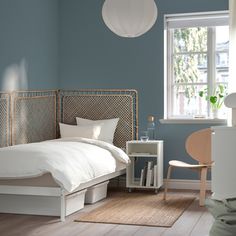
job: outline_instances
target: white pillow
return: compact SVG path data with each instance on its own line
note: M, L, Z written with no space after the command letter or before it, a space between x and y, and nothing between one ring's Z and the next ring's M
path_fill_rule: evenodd
M78 126L91 125L101 125L101 133L99 137L99 141L100 140L113 144L114 135L119 119L119 118L108 119L102 120L93 120L85 119L77 117L76 116L76 121Z
M80 137L92 139L99 139L102 127L102 124L98 125L81 126L64 124L63 123L59 123L60 129L61 138L72 137Z

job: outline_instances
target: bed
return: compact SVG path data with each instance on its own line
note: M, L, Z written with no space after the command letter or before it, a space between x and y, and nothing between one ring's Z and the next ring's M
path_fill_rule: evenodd
M0 143L1 147L38 142L59 138L59 130L58 123L75 124L75 117L81 117L87 119L95 120L110 119L119 116L119 120L114 137L114 145L120 148L125 148L126 141L137 138L137 92L134 90L77 90L65 91L60 91L32 91L8 93L4 93L0 94L0 127L3 127L0 132L1 141ZM45 173L39 176L33 177L12 179L0 177L0 212L5 213L13 213L60 216L61 220L64 221L66 216L82 208L87 195L102 191L108 180L124 174L126 166L125 164L117 161L115 169L111 173L102 175L82 183L72 191L68 191L64 188L53 178L51 173Z

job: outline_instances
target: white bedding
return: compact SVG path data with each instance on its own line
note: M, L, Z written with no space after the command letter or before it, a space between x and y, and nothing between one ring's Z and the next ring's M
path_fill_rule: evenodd
M12 146L0 149L0 178L23 178L39 176L45 173L50 172L54 178L66 191L71 192L75 189L82 183L86 182L100 176L114 172L116 169L116 161L127 164L129 161L129 157L120 149L108 143L102 141L82 138L62 138L64 139L59 139L36 143Z

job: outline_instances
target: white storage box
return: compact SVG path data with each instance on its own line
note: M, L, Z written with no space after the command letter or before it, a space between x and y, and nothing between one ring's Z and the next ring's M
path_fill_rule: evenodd
M107 188L109 181L108 181L101 183L97 185L91 187L87 189L87 191L85 195L85 204L91 204L103 199L106 198L107 194Z
M66 205L66 216L71 214L83 208L84 208L84 206L86 190L83 190L76 193L70 194L72 195L67 195L66 198L65 207Z
M61 198L58 196L36 196L30 195L32 196L22 195L16 195L0 194L0 212L3 213L31 214L34 215L41 215L60 216L61 212ZM69 215L83 208L84 204L86 189L75 193L65 196L65 216Z

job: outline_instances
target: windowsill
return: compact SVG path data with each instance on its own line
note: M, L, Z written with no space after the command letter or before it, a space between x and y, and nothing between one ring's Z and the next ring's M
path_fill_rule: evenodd
M198 118L187 119L181 118L183 119L161 119L159 120L161 124L220 124L224 125L227 124L227 120L225 119L214 119Z

